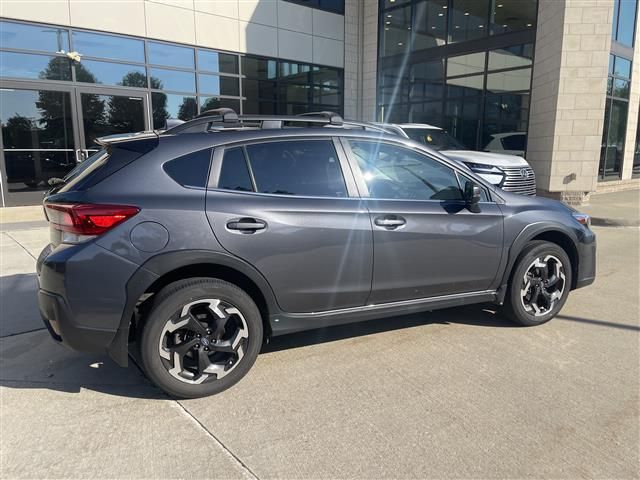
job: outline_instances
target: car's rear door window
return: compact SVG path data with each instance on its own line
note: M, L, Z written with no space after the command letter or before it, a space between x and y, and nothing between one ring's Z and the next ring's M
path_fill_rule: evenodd
M278 141L247 145L246 149L250 165L255 181L257 192L261 193L321 197L348 197L347 189L336 151L331 140L294 140L292 141Z
M218 183L218 188L222 189L238 191L253 191L253 186L244 153L243 148L237 147L225 151L219 178Z

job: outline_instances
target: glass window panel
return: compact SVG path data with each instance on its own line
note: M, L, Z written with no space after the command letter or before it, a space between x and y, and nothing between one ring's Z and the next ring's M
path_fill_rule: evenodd
M0 45L4 48L8 48L63 53L69 51L69 43L68 30L51 26L29 25L5 21L0 21Z
M198 56L198 70L223 73L238 74L238 56L234 55L204 50L198 50L197 54Z
M43 55L17 53L0 51L0 76L5 77L19 78L61 80L71 80L71 67L70 60L65 57L55 57Z
M144 103L142 97L131 97L127 95L105 95L81 93L81 102L82 114L86 146L91 148L97 138L108 135L141 131L145 130L144 119Z
M276 102L264 101L260 101L256 99L248 99L243 101L243 113L248 114L254 114L271 115L276 114L277 110Z
M252 183L245 158L244 153L242 148L233 148L225 152L218 182L218 188L222 189L238 191L253 191Z
M408 3L412 0L384 0L383 8L395 7L396 6L402 5Z
M339 70L327 67L313 67L312 78L312 82L316 85L320 85L338 87L342 87L342 82L341 75Z
M474 150L477 143L476 139L478 130L480 123L480 104L479 99L469 98L462 98L464 99L447 100L445 116L445 126L447 131L454 137L464 145Z
M613 72L615 76L623 77L629 79L631 78L631 65L632 65L631 61L621 57L615 56L615 62Z
M404 104L393 103L388 105L382 105L380 108L380 118L382 118L384 122L389 123L404 123L408 121L409 115L409 104Z
M318 0L318 8L334 12L340 14L344 15L345 8L344 3L345 5L345 0Z
M536 23L537 5L539 0L492 0L491 11L491 33L495 35L534 27Z
M242 58L242 72L246 77L258 79L270 79L275 80L277 77L277 64L275 60L271 60L246 56Z
M448 16L447 0L432 0L432 1L416 3L414 9L414 16L412 28L413 34L413 41L412 50L420 50L444 45L446 42L446 28Z
M277 105L279 115L297 115L305 113L312 111L311 108L311 104L307 103L286 103L282 101Z
M309 103L309 99L310 85L295 85L281 84L279 88L280 95L279 100L284 103L290 102L303 103Z
M243 96L249 99L253 99L276 100L277 94L276 82L245 79L242 81L243 89Z
M416 123L424 123L435 126L438 126L442 124L442 109L443 103L441 99L437 101L418 103L411 103L409 122Z
M465 75L484 72L485 68L485 59L486 55L485 51L480 53L476 53L447 58L447 76L450 77L461 75Z
M156 89L182 91L187 92L196 92L195 75L193 72L188 72L155 68L149 68L149 74L151 78L151 87Z
M614 79L613 82L612 96L614 96L628 99L630 94L630 81L626 80L618 79Z
M626 133L628 110L628 102L623 100L613 100L608 101L605 112L605 128L603 134L603 142L601 150L600 169L600 174L605 177L619 177L621 172L621 168L624 151Z
M200 97L200 111L202 112L213 109L222 108L230 108L239 113L240 111L240 100L224 98L212 97Z
M147 88L147 80L145 68L141 66L107 62L88 60L83 60L80 64L76 64L76 80L80 82L110 85L119 85L133 87Z
M381 20L382 24L381 39L381 55L384 57L404 53L409 47L411 35L411 5L383 13Z
M72 34L74 50L85 56L144 63L145 62L144 51L144 41L139 39L127 38L117 36L76 31L75 30Z
M505 72L488 74L487 77L487 90L492 92L513 91L524 91L530 89L531 79L531 69L527 68L527 69L514 70Z
M640 112L638 118L636 139L634 153L633 163L632 168L632 173L634 177L640 175Z
M616 40L620 43L633 48L634 40L634 35L636 23L636 13L638 2L638 0L619 0L619 10L617 31Z
M154 130L164 128L167 119L178 119L186 121L192 119L197 113L197 102L195 96L186 96L174 94L168 94L156 92L152 92L152 109Z
M1 89L0 94L0 119L2 126L3 145L5 149L74 149L74 143L70 94L66 92L43 90L33 90Z
M169 66L179 68L195 68L194 59L194 51L192 48L153 42L147 42L148 53L148 62L152 64Z
M44 150L28 152L13 151L6 149L4 153L5 173L9 192L14 193L45 191L51 188L47 182L51 177L62 178L76 166L75 152L71 151L64 151L56 150L50 151ZM39 201L43 201L41 195Z
M484 75L476 75L474 76L447 79L447 83L448 89L447 94L449 97L470 96L477 96L481 94L483 89Z
M206 74L198 74L198 88L199 92L210 94L219 95L239 96L239 79L236 77L228 77Z
M411 77L410 96L411 100L418 100L430 98L441 98L443 94L443 79L444 73L442 59L436 61L418 63L411 66L410 79Z
M533 44L525 44L523 45L518 45L495 50L489 51L488 70L496 70L512 68L524 67L532 65L533 51Z
M347 197L346 187L336 152L331 141L321 141L294 141L276 142L248 145L247 150L257 189L261 193L331 197Z
M409 149L379 142L359 141L349 141L353 153L365 179L370 197L380 199L423 200L459 200L463 198L455 173L452 169L425 155Z
M339 106L342 102L342 98L341 91L337 89L333 88L318 86L313 86L313 95L312 102L316 104L322 104L334 106Z
M309 65L304 64L280 61L279 64L279 80L291 83L304 84L309 84L309 73L311 69Z
M452 43L471 40L486 36L488 31L487 24L489 12L489 0L453 0L453 5L449 21L449 41Z

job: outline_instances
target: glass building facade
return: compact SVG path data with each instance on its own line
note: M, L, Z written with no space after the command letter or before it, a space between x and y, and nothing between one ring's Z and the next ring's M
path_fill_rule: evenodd
M343 70L338 68L214 50L127 36L41 24L2 20L0 24L0 77L1 167L5 177L4 198L8 205L39 203L48 178L61 176L96 149L95 138L111 134L163 128L168 119L187 120L208 109L228 106L241 113L270 114L293 114L319 110L343 111ZM340 2L325 2L327 9Z
M614 10L612 26L612 43L609 64L606 101L602 142L599 167L599 180L620 180L622 173L627 129L629 118L629 107L630 93L638 4L637 0L614 0ZM632 173L637 174L636 157L635 153Z
M380 0L377 116L379 121L427 123L444 128L470 149L525 153L526 147L537 9L537 0Z

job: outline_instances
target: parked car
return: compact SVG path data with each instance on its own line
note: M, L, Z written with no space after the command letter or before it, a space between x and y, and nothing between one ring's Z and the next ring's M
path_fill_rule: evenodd
M386 128L389 133L394 133L420 142L440 152L445 156L461 162L492 184L504 190L525 195L536 195L535 172L521 155L525 153L519 151L515 154L501 154L494 151L481 152L470 150L443 129L426 124L409 124L376 124ZM493 136L496 142L491 141L488 147L508 136L514 134L502 134ZM516 153L514 150L508 153Z
M296 117L239 116L223 108L159 134L155 132L102 139L103 149L82 163L49 192L43 201L52 240L37 260L38 297L41 316L54 339L77 350L108 353L119 365L127 365L129 344L137 345L146 375L167 393L179 397L196 397L218 393L239 381L251 368L266 338L293 332L460 305L493 302L513 321L526 327L547 322L559 312L571 291L594 282L596 242L588 217L555 200L510 194L498 188L462 165L408 138L355 128L336 115ZM288 128L298 124L313 125L308 128Z

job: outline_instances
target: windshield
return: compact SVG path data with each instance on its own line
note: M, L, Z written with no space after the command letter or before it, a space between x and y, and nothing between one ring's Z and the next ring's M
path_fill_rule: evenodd
M430 128L404 128L403 130L410 138L428 146L438 151L445 150L469 150L465 146L452 136L443 130Z

